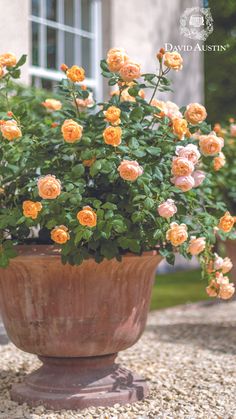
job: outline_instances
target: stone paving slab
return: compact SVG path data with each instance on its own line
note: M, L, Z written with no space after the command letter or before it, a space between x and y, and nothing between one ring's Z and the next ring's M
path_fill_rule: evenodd
M38 366L40 362L32 355L26 354L15 348L14 344L0 345L0 419L92 419L96 418L105 419L216 419L236 419L236 370L235 366L236 358L236 301L217 304L195 304L158 311L150 313L145 333L138 343L128 350L121 353L118 360L126 367L138 372L148 380L151 394L142 402L124 406L115 405L111 408L92 408L81 411L66 411L54 412L45 410L43 406L33 409L26 405L20 406L9 399L9 390L12 383L21 381L24 375Z

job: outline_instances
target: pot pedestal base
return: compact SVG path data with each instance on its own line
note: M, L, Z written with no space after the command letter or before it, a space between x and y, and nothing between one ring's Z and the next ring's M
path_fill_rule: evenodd
M26 377L23 383L14 385L11 391L11 396L12 400L34 406L42 405L49 409L57 410L62 409L82 409L92 406L111 406L117 403L122 404L130 403L141 400L148 395L147 385L145 380L114 363L117 354L103 356L82 358L63 358L39 357L43 364L40 368Z

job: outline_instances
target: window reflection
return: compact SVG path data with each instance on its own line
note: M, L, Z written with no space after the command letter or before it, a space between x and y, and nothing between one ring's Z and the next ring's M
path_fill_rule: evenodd
M64 2L64 24L70 26L74 26L74 12L75 14L74 7L74 0L67 0L65 1Z
M49 20L56 21L57 19L57 0L46 0L46 18Z
M57 69L57 30L53 28L47 27L47 68Z
M38 49L39 41L39 25L36 23L32 22L32 64L36 66L39 66L39 47Z
M75 35L71 33L65 32L64 33L64 43L65 51L64 49L65 55L65 63L69 66L71 66L75 64L75 58L74 54L75 48Z
M40 1L38 0L32 0L32 4L31 11L32 15L37 16L39 16L40 12Z
M81 0L81 25L82 29L87 31L91 31L91 10L92 0Z
M91 60L91 40L87 38L83 37L81 37L81 41L82 57L82 65L85 70L87 78L88 77L92 77Z

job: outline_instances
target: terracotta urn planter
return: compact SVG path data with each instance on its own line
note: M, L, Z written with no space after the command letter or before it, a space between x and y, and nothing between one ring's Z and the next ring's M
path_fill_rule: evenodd
M38 355L43 365L36 371L27 376L23 383L13 386L11 393L12 399L21 403L25 402L32 406L41 405L53 409L79 409L91 406L110 406L116 403L126 404L142 399L148 394L147 386L144 379L115 363L117 353L133 345L140 337L145 327L155 272L161 257L155 252L149 252L139 256L127 254L121 262L114 260L106 260L99 264L92 260L85 261L79 266L62 265L58 250L51 246L19 246L19 256L11 261L8 269L0 269L0 299L3 321L10 339L16 346L24 351Z

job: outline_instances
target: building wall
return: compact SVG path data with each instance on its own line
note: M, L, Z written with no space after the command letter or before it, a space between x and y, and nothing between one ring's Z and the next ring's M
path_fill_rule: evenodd
M199 6L200 0L110 0L110 5L111 9L110 16L110 46L121 46L125 47L129 55L136 60L142 65L143 72L154 72L157 64L155 56L160 47L163 47L165 43L180 44L191 44L191 40L183 37L180 33L179 26L179 19L181 15L187 7ZM159 98L167 98L182 106L187 103L203 101L203 52L180 52L184 59L184 63L183 70L179 72L171 72L171 79L173 80L175 93L159 94Z
M8 52L9 51L13 53L20 58L21 55L26 53L29 54L30 48L30 42L29 29L28 18L30 11L30 0L1 0L0 26L1 30L0 43L0 53ZM23 66L22 71L22 82L27 83L29 82L28 65L29 67L29 58L27 64Z

